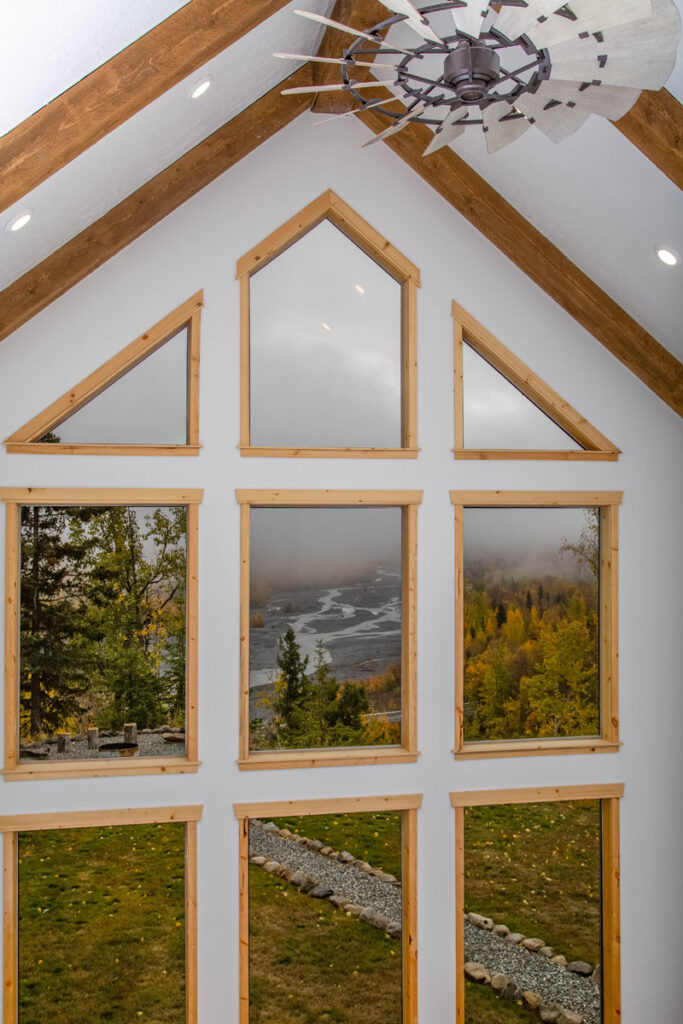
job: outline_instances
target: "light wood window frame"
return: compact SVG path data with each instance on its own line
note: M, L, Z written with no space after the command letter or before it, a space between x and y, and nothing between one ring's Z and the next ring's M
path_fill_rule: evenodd
M6 517L5 572L5 726L4 739L5 753L3 774L5 781L15 781L132 775L193 773L199 768L197 723L198 681L197 634L198 630L198 507L203 497L203 490L73 488L63 489L39 488L0 488L0 499L5 505ZM54 506L185 506L187 510L186 565L186 746L185 756L118 758L98 762L94 759L53 762L23 762L19 757L20 575L20 508L27 505Z
M333 191L329 189L238 260L236 276L240 283L241 333L241 385L240 452L242 456L260 457L363 458L417 458L419 449L417 439L417 290L420 286L420 270ZM402 333L401 356L401 448L252 446L250 439L250 278L324 220L328 220L400 284Z
M312 815L389 812L402 812L402 904L403 920L402 939L403 1001L402 1024L417 1024L417 812L422 804L422 794L405 795L378 796L248 803L234 803L234 812L239 824L239 947L240 951L239 972L239 1024L249 1024L249 818L268 819L280 817Z
M603 1024L618 1024L621 1020L620 967L620 926L619 801L624 795L624 785L619 783L587 785L457 792L450 793L451 804L455 809L455 854L456 866L455 881L456 903L456 1024L465 1024L465 954L464 931L465 899L465 856L464 811L465 807L511 804L590 800L601 800L601 879L602 957L601 961Z
M455 435L454 458L461 460L541 460L578 461L616 461L621 451L460 305L452 300L452 316L454 324L454 413ZM465 447L464 428L463 344L469 346L524 396L581 446L581 450L474 449Z
M460 759L562 754L615 753L620 749L618 709L618 508L623 498L623 492L545 491L450 491L450 497L455 509L455 631L456 647L455 668L455 758ZM484 508L528 507L541 508L596 507L600 508L599 647L600 735L593 737L563 737L476 741L464 741L464 509L477 507Z
M11 454L72 455L173 455L197 456L200 450L199 435L199 389L200 323L203 294L201 290L186 301L38 414L5 440L6 451ZM42 443L40 438L85 406L162 346L184 327L188 329L187 399L187 438L185 444L55 443Z
M236 497L241 509L240 646L240 754L238 765L241 770L359 765L416 762L419 756L417 748L417 697L416 690L417 660L416 632L417 606L417 511L423 495L422 491L307 490L236 490ZM402 553L401 744L397 746L318 748L311 750L249 751L249 624L250 572L250 511L252 507L313 508L335 507L344 508L396 507L402 509Z
M18 837L21 832L97 827L174 823L185 823L185 956L186 1024L197 1024L197 822L201 819L202 806L189 806L48 813L6 816L0 817L0 830L3 834L3 1018L4 1024L19 1024L18 997L18 942L19 938L18 915L19 902L18 855Z

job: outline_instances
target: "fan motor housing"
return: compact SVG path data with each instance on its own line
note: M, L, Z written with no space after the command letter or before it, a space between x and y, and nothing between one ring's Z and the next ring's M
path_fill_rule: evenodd
M447 57L444 63L444 81L454 88L459 101L468 104L477 104L486 98L489 88L500 78L500 59L497 52L483 44L463 40Z

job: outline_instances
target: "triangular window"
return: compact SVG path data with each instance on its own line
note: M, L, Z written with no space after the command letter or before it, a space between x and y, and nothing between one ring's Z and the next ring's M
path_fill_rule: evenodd
M132 343L5 441L9 452L117 454L156 454L195 453L198 448L198 420L197 397L199 341L199 319L202 297L198 294Z
M457 459L517 459L616 460L620 450L586 420L497 339L454 302L453 313L455 328L456 434L454 453Z

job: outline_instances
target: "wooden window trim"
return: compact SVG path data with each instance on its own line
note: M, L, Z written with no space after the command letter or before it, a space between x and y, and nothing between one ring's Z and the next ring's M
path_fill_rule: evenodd
M0 817L0 830L3 834L3 1017L4 1024L19 1024L18 1001L18 836L20 832L75 828L118 826L180 822L185 823L185 954L186 1024L197 1024L197 824L202 814L202 806L178 806L172 807L70 812L4 816Z
M455 445L453 451L455 459L476 460L509 460L616 461L621 451L460 305L452 301L452 314L454 325L454 397ZM582 450L473 449L464 447L464 428L463 348L464 343L468 345L578 444L582 446Z
M417 703L416 684L417 662L416 631L417 607L417 510L423 496L423 491L287 490L264 490L236 490L236 498L241 507L240 646L240 751L238 763L240 770L250 770L401 763L414 763L419 757L417 746ZM401 654L402 704L401 746L357 748L322 748L313 750L249 751L249 599L250 577L250 511L251 507L400 507L402 511L402 642Z
M620 970L620 930L619 801L624 795L624 784L593 785L455 792L450 794L451 803L455 810L456 906L456 1024L465 1024L465 950L464 943L465 873L464 808L474 806L600 799L601 803L602 945L602 995L604 1024L619 1024L621 1019Z
M199 374L201 309L203 305L203 290L190 298L85 378L5 440L6 451L11 454L86 455L176 455L197 456L200 450L199 435ZM42 443L38 440L95 398L158 349L184 326L188 328L187 409L187 442L183 444L57 443L51 444Z
M403 967L403 1001L402 1024L417 1024L417 812L422 803L422 794L413 795L302 800L234 804L234 812L239 824L239 946L240 950L239 973L240 980L239 1011L239 1024L249 1024L249 844L248 827L250 818L267 818L306 815L399 811L402 815L402 887L403 919L402 947Z
M198 625L198 508L203 496L203 490L71 488L0 488L0 498L6 509L5 578L5 757L3 774L5 781L15 781L134 775L194 773L198 770L198 660L197 647ZM106 759L100 763L89 760L52 763L21 762L19 758L19 619L20 509L22 505L93 506L121 505L150 506L184 505L187 509L186 624L187 633L186 674L186 756Z
M417 290L421 285L419 269L337 195L332 190L327 190L237 261L236 276L240 283L241 337L241 382L240 455L250 457L331 458L417 458L419 450L417 439ZM324 220L328 220L378 264L401 285L402 337L402 442L399 448L373 447L308 447L252 446L250 439L250 277Z
M457 760L485 758L597 753L616 753L620 750L618 708L618 509L624 493L616 491L595 492L571 491L502 491L450 491L450 497L455 509L455 576L456 580L455 619L456 654L455 663L455 740L454 754ZM601 568L599 586L600 626L599 644L600 656L600 735L591 737L570 737L477 741L464 741L464 659L462 649L464 630L464 509L470 507L583 507L596 506L600 508L600 552Z

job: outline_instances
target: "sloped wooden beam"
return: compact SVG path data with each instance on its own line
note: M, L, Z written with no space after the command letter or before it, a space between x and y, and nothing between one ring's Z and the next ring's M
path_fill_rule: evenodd
M620 132L679 187L683 189L683 106L667 89L662 89L657 92L643 91L638 101L625 116L615 123Z
M425 158L422 154L434 135L427 126L411 123L401 132L387 138L384 142L537 284L627 367L679 414L683 416L683 365L529 222L448 146ZM387 127L386 119L372 109L357 116L376 134Z
M281 96L281 88L311 84L310 68L306 66L296 72L156 176L39 264L0 292L0 341L157 223L309 107L311 95Z
M0 213L103 137L284 6L289 0L193 0L37 112L0 139Z

